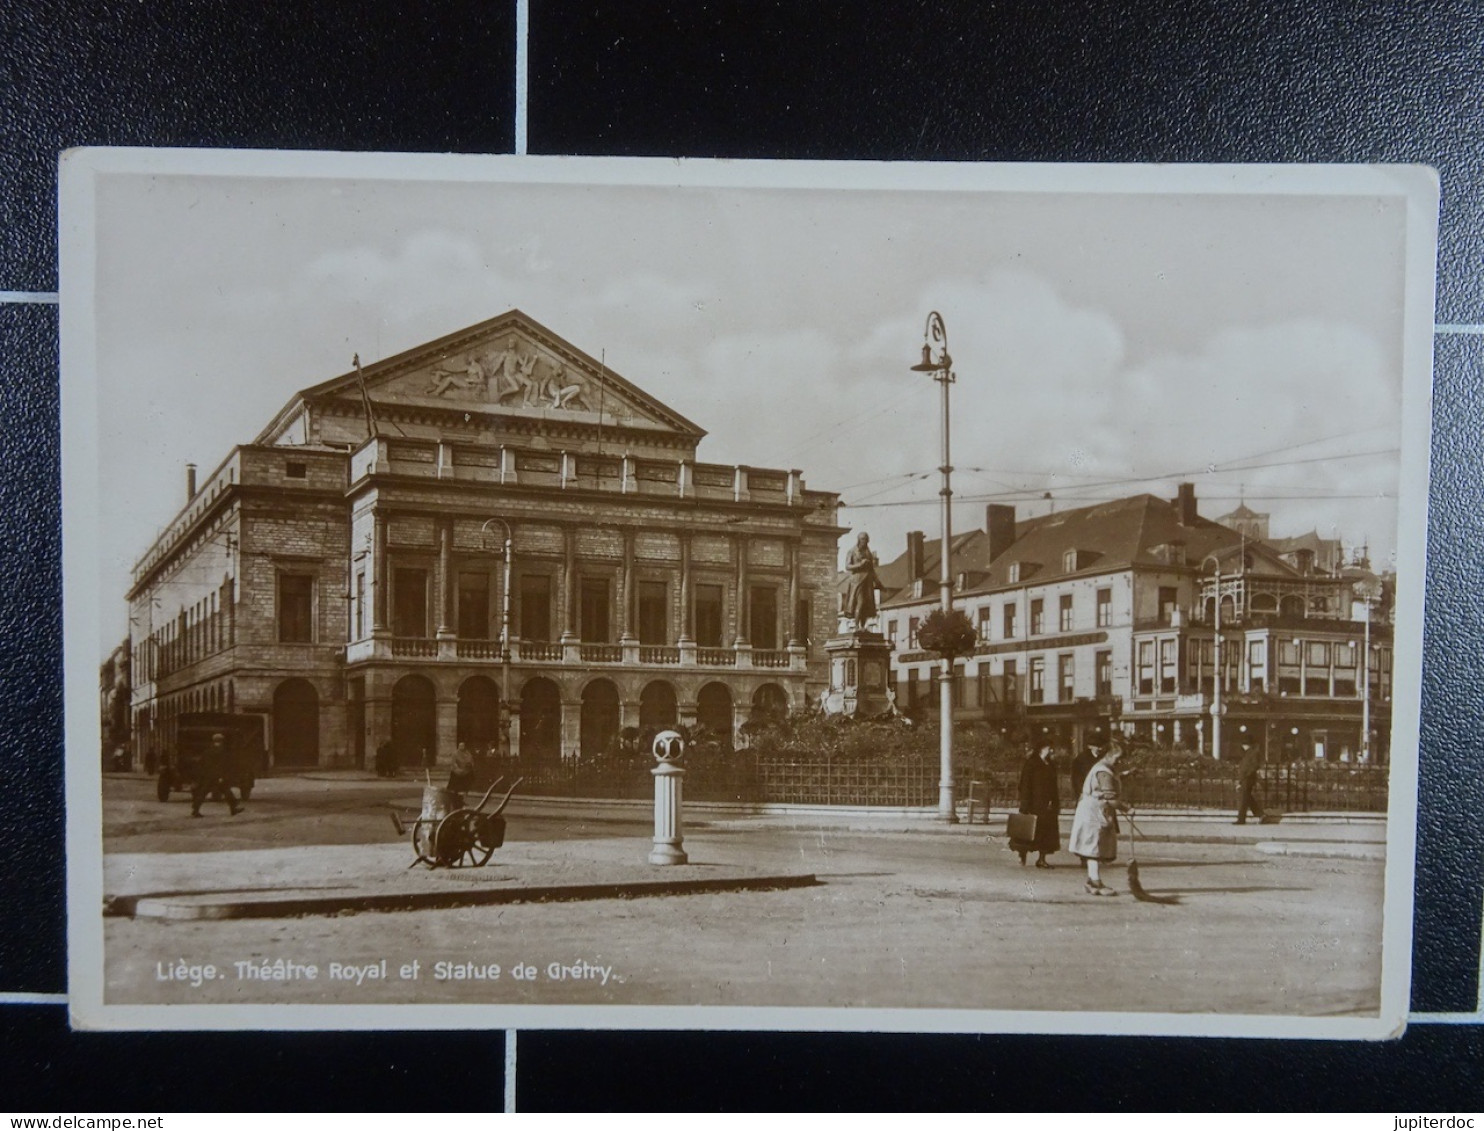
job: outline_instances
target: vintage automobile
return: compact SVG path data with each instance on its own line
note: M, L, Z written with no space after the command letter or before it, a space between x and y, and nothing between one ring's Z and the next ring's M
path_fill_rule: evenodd
M172 791L189 791L197 784L203 757L215 733L226 734L228 750L228 784L239 790L243 800L250 796L265 757L264 721L261 716L219 712L188 712L178 716L175 722L174 741L170 743L159 768L157 783L157 799L167 802Z

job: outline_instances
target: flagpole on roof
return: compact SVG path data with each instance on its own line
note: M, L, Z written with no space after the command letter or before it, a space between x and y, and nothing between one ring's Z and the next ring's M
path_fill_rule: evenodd
M600 351L600 369L598 419L597 441L599 455L603 454L602 428L603 424L604 398L606 382L605 378L606 372L606 348Z
M353 365L356 371L361 394L368 432L368 438L379 438L379 433L358 353L353 354Z

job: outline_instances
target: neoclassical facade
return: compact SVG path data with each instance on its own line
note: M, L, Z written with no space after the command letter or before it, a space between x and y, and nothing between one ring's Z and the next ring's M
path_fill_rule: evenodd
M534 758L593 757L611 748L621 728L686 724L729 734L755 714L801 707L825 689L823 644L835 628L836 494L807 490L800 471L697 463L700 428L517 310L305 390L293 398L252 443L237 447L201 482L189 475L187 504L135 566L130 599L135 756L151 765L182 711L225 710L263 715L271 766L365 765L384 741L393 741L403 762L448 760L458 742Z

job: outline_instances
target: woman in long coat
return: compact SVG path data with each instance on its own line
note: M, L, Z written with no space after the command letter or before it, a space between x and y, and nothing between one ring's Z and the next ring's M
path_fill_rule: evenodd
M1090 770L1084 782L1075 813L1068 844L1069 851L1084 859L1087 871L1085 890L1091 895L1114 896L1117 891L1101 883L1100 864L1115 860L1119 830L1118 813L1131 813L1129 806L1121 800L1117 766L1123 754L1123 748L1114 744Z
M1045 742L1034 752L1027 757L1022 768L1019 785L1019 812L1037 816L1035 841L1014 843L1023 866L1026 862L1028 852L1033 849L1038 852L1036 867L1051 868L1045 857L1061 848L1058 822L1060 806L1057 768L1053 760L1054 749L1049 742Z

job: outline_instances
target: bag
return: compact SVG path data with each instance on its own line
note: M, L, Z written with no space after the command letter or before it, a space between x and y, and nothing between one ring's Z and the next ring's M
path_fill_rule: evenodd
M1007 819L1007 836L1013 849L1021 846L1034 847L1037 838L1038 814L1011 813Z

